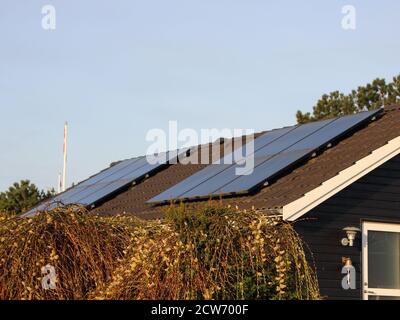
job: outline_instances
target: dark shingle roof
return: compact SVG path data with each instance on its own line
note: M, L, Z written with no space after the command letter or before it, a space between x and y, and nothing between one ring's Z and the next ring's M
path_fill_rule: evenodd
M242 208L248 208L253 206L257 208L279 208L297 199L358 161L396 137L400 136L400 106L394 106L385 109L381 117L329 149L278 179L268 186L263 188L254 194L231 198L223 199L224 203L238 206ZM145 202L165 190L205 167L207 165L189 165L175 164L158 173L141 183L111 199L93 210L94 213L105 214L131 213L143 218L149 219L162 217L164 207L150 205Z

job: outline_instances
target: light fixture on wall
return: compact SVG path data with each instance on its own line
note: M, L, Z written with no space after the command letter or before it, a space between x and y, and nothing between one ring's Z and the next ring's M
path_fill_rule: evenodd
M361 230L359 228L355 227L346 227L342 230L346 232L347 238L343 238L340 243L344 246L348 246L352 247L354 245L354 241L356 237L357 232L361 232Z

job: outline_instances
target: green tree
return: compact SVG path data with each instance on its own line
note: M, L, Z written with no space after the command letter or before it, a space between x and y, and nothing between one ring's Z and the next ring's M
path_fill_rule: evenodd
M298 123L303 123L340 116L368 110L373 110L385 106L397 103L400 103L400 75L393 78L393 81L387 84L385 80L377 78L370 83L364 86L360 86L347 95L337 91L332 92L328 94L324 94L313 108L312 115L309 111L304 113L299 110L296 115Z
M9 214L17 214L22 213L28 210L40 202L54 195L55 193L54 189L46 192L42 190L41 191L32 183L28 180L22 180L22 181L14 183L7 191L0 193L0 212L5 212Z

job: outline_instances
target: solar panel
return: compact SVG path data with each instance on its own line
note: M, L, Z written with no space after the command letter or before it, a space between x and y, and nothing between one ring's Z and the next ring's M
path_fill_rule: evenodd
M230 182L235 175L236 165L231 165L213 176L194 187L188 190L179 197L186 199L191 198L199 198L208 197L212 194L218 194L218 190L222 187ZM258 165L267 159L263 157L261 158L255 158L255 165Z
M104 183L97 183L93 186L92 190L85 190L79 193L74 197L67 200L71 203L76 203L85 205L89 205L108 195L109 195L128 185L148 174L151 174L152 171L159 168L159 165L154 165L146 164L139 167L133 167L128 173L127 171L121 172L117 175L111 180Z
M153 156L148 158L144 156L122 161L106 169L73 187L32 209L22 216L29 216L40 210L50 210L56 207L58 203L67 204L79 204L87 206L92 205L105 198L117 192L117 191L150 174L157 170L159 170L170 161L174 159L182 153L178 152L168 152ZM148 163L149 158L151 160L160 160L160 163Z
M192 175L181 182L177 184L165 191L159 195L151 199L151 202L169 201L170 200L179 198L183 194L192 188L196 187L197 185L223 171L228 168L234 165L223 164L219 165L211 164L204 169Z
M134 159L125 160L118 163L106 169L71 188L53 198L52 201L58 201L66 204L73 203L68 199L71 199L82 192L86 187L91 186L98 183L110 178L120 171L125 169L133 164L137 163L141 158L132 158Z
M241 154L246 155L250 155L268 145L274 142L280 138L288 134L299 126L290 126L292 127L287 127L279 129L272 130L260 136L253 141L246 144L242 147ZM233 154L241 150L237 150L227 155L217 163L226 164L233 163ZM250 150L249 144L254 142L253 152L247 151L248 148Z
M115 164L107 169L102 171L94 176L86 180L79 184L81 186L85 186L93 184L108 178L117 172L118 172L125 169L133 164L137 163L143 159L143 157L138 157L131 159L125 160Z
M321 129L328 125L332 123L336 119L332 119L328 120L320 121L306 124L299 126L292 130L287 134L277 139L271 143L256 151L255 156L258 157L272 155L276 154L290 147Z
M80 205L88 206L98 201L98 200L112 195L122 188L132 183L132 181L127 179L120 179L122 180L117 180L110 183L103 187L99 187L96 185L90 187L91 190L87 190L87 192L78 200L71 202L73 203L82 204Z
M231 179L231 181L219 189L213 192L213 194L222 194L241 193L251 191L255 187L266 182L268 180L279 174L289 166L294 164L298 161L305 157L313 151L313 149L304 149L302 150L298 150L280 153L272 157L266 161L262 162L255 167L253 173L250 175L235 176L236 179Z
M219 174L223 173L227 169L233 167L232 161L234 160L233 154L235 151L228 155L227 155L222 159L217 161L216 164L211 164L206 168L196 173L157 196L151 199L151 202L158 202L171 200L181 196L199 184L207 181L207 180L216 176L220 177ZM266 145L271 143L293 130L298 126L292 126L286 128L271 130L268 134L264 134L254 140L254 151L260 149ZM243 146L243 148L247 148L248 144ZM228 171L228 177L229 175L231 171Z
M376 111L371 111L369 112L363 112L353 115L337 118L332 122L322 128L318 131L302 140L298 143L292 146L289 150L303 149L308 148L315 148L321 146L328 143L333 140L339 138L345 134L364 121L370 118L378 112Z
M243 192L243 190L250 190L267 180L278 174L289 165L301 160L321 147L327 144L333 140L345 134L355 126L361 122L376 114L376 111L359 113L354 115L341 117L327 122L321 121L317 123L323 124L319 129L308 135L284 150L283 152L278 153L260 164L256 164L253 173L249 175L238 176L234 177L230 183L222 188L213 192L226 193ZM296 134L297 129L291 132Z
M146 157L141 157L135 160L137 161L130 162L126 165L117 169L119 170L112 170L111 174L107 174L108 170L93 177L82 183L86 188L86 189L75 192L71 195L63 195L64 203L68 204L71 203L82 203L78 201L84 198L93 192L97 189L101 189L103 188L112 182L118 180L127 175L131 172L135 172L137 169L142 167L146 165ZM132 178L135 179L135 176Z
M182 198L203 197L210 196L226 184L228 184L235 176L236 169L239 165L234 164L229 166L215 165L209 166L185 180L163 193L151 199L150 202L156 202ZM255 166L263 162L274 154L278 153L297 142L303 137L311 134L335 120L329 120L316 122L300 126L294 126L270 131L254 140L254 144ZM223 159L222 164L226 163L227 159L232 161L232 153ZM248 148L246 144L243 148Z
M254 140L254 170L247 175L236 175L236 170L243 165L236 164L225 166L215 164L200 171L171 188L151 199L147 202L152 203L167 201L174 199L183 199L198 198L228 194L248 192L284 171L289 167L308 157L318 149L339 138L374 116L382 110L375 110L337 118L315 122L283 129L274 136L268 137L268 133Z

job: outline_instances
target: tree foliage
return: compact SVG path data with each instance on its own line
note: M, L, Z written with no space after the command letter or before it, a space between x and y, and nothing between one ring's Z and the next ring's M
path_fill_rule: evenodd
M313 112L303 112L299 110L296 115L298 123L303 123L345 115L351 114L363 111L372 110L393 104L400 103L400 74L399 76L394 77L392 82L386 84L386 80L378 78L364 86L360 86L347 95L338 91L334 91L328 94L324 94L313 108Z
M17 182L10 186L8 190L4 192L0 193L0 212L4 212L10 214L17 214L22 213L28 210L40 202L54 195L55 194L54 190L46 191L40 190L32 183L28 180L21 180L19 183Z

